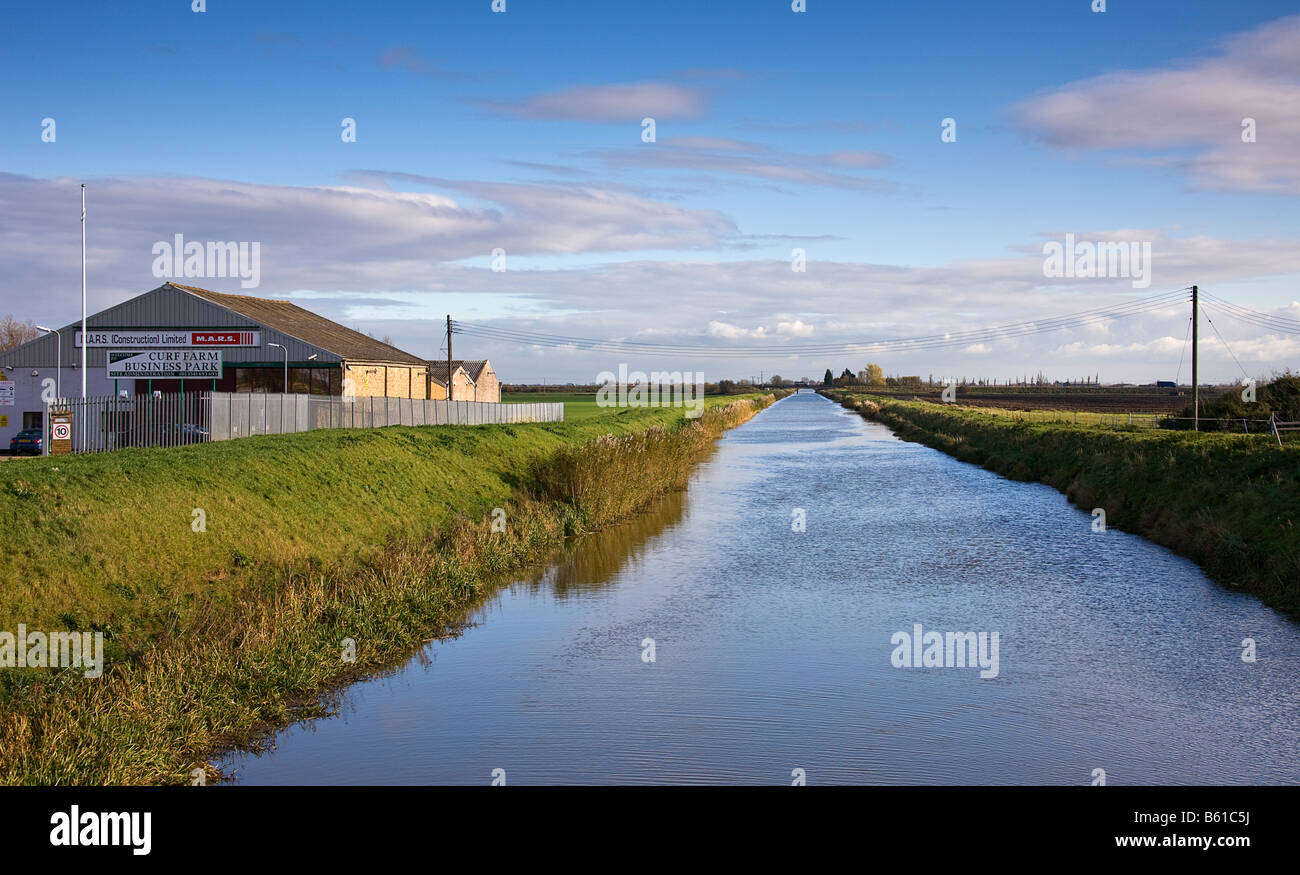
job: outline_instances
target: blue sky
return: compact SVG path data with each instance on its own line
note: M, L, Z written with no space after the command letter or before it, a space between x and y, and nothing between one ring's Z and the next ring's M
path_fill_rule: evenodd
M71 321L79 284L77 213L62 202L81 180L90 186L92 303L102 307L154 286L150 243L184 232L189 240L261 240L264 282L249 294L290 298L418 353L437 353L433 327L442 315L585 337L671 337L676 342L754 344L907 336L1041 318L1142 295L1113 278L1051 283L1041 276L1041 244L1062 234L1153 241L1153 292L1199 282L1238 302L1297 319L1300 69L1295 3L1111 2L1098 14L1087 0L870 4L813 0L797 15L787 2L537 2L510 0L501 15L485 0L407 3L210 3L202 14L176 3L57 3L8 10L0 57L0 217L11 243L0 266L0 310L39 320ZM1173 312L1097 330L885 360L886 371L1020 375L1027 365L1064 377L1101 372L1105 380L1166 378L1184 327ZM588 380L617 364L603 355L483 344L507 379ZM766 348L752 360L703 360L709 377L785 368L792 376L866 364L853 355L792 361ZM1229 338L1251 374L1296 364L1297 345L1241 324ZM777 276L796 246L807 250L808 272ZM1239 368L1207 351L1210 376L1232 380ZM1260 142L1240 144L1238 123L1258 118ZM509 270L492 273L488 253L506 248ZM656 143L642 143L641 117L656 117ZM340 141L341 119L356 119L356 143ZM940 121L956 120L957 142L940 142ZM56 120L56 142L41 141L42 119ZM217 277L192 283L240 292Z

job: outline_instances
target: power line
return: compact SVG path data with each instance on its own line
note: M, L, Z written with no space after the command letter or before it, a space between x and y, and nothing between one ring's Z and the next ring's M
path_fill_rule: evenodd
M1300 321L1290 319L1286 317L1279 317L1237 305L1216 296L1206 295L1213 301L1222 308L1224 314L1244 323L1284 333L1295 334L1300 334Z
M1249 380L1250 378L1229 346L1226 341L1218 330L1209 314L1208 308L1206 311L1206 319L1214 330L1221 343L1223 344L1246 379ZM1203 304L1201 308L1205 309Z
M740 354L770 353L781 354L812 354L837 351L850 347L902 346L969 343L974 340L1031 333L1139 312L1166 306L1182 295L1180 290L1110 308L1101 308L1051 319L912 338L902 338L828 344L788 344L721 348L711 350L697 345L665 344L618 340L601 340L460 323L464 333L491 333L503 339L512 339L544 345L556 344L633 349L655 352L706 352L733 351Z
M1192 321L1190 316L1187 321L1187 328L1185 334L1185 340L1180 355L1180 359L1175 379L1176 386L1181 376L1181 368L1186 355L1187 348L1190 337Z
M706 355L712 357L819 355L859 350L897 351L917 351L1015 338L1124 318L1163 309L1180 300L1186 300L1186 288L1161 293L1107 308L1098 308L1045 320L1028 321L993 327L917 337L843 343L708 347L697 345L657 343L623 340L600 340L483 325L455 322L454 329L459 333L527 345L583 348L590 350L634 352L650 355Z

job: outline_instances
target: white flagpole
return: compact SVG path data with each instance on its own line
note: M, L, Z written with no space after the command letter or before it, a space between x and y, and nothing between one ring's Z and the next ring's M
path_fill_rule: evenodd
M81 186L82 208L81 214L82 250L82 283L81 310L82 314L81 325L82 336L81 351L81 398L85 398L87 394L87 379L86 368L87 364L86 341L87 334L86 257L86 218L85 195L85 185L84 182Z
M87 356L86 275L86 222L85 199L85 183L81 185L82 205L81 224L82 236L82 309L81 332L82 336L80 369L81 373L81 396L84 402L87 395ZM81 443L81 452L87 451L87 406L83 403L82 407L76 418L80 421Z

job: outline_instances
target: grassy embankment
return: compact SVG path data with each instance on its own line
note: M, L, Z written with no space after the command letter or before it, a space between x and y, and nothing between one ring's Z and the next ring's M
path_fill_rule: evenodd
M677 409L600 410L582 400L564 424L320 431L169 449L33 460L0 468L0 519L6 542L0 561L0 629L104 631L109 665L101 679L84 679L80 670L0 669L0 783L182 783L212 755L230 747L256 743L266 730L324 711L320 697L338 684L396 663L425 641L447 633L507 573L537 562L566 538L611 525L686 482L692 467L721 432L746 420L770 401L766 398L710 400L703 418L687 421ZM505 510L506 532L491 532L492 510ZM344 661L342 639L355 640L355 662ZM195 509L206 513L206 532L194 532Z
M1197 562L1218 582L1254 593L1271 606L1300 618L1300 442L1279 448L1271 436L1102 428L1069 424L1027 422L999 414L924 402L902 402L869 395L830 393L845 406L891 427L902 439L919 442L1014 479L1043 482L1063 492L1075 504L1083 509L1104 508L1107 526L1135 532Z

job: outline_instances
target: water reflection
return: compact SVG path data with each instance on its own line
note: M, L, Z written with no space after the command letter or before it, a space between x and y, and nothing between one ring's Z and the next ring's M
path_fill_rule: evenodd
M542 587L561 599L610 585L619 571L644 559L646 549L655 537L684 519L688 504L686 491L675 491L657 501L634 519L569 543L551 560L552 564L534 572L525 583L534 591Z

